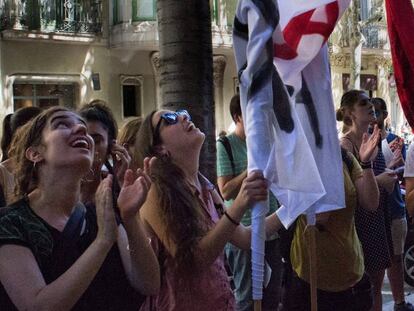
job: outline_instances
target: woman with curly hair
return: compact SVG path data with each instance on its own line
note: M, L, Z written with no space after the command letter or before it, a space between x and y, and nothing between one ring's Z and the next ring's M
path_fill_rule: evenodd
M91 168L94 155L94 143L87 131L85 121L77 114L65 108L53 107L43 112L25 126L25 132L16 151L17 175L17 188L20 200L2 210L0 219L0 305L2 310L136 310L140 305L135 304L136 290L144 294L155 294L159 286L159 270L156 259L140 222L136 215L146 197L150 184L150 178L143 172L138 172L140 176L136 180L130 170L126 172L123 185L117 202L123 224L118 226L113 211L112 190L112 175L107 176L100 184L96 192L96 213L85 207L80 200L81 181Z

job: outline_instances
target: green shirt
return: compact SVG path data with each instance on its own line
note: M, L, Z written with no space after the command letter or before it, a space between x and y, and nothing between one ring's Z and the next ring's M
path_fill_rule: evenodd
M226 150L224 146L221 142L217 142L217 177L228 176L236 176L240 174L247 169L247 149L245 140L238 137L235 133L230 133L227 137L231 146L234 161L235 171L233 173L232 165ZM278 203L274 195L270 191L269 201L270 207L269 214L275 212L278 207ZM241 221L243 225L247 226L251 225L251 211L249 208L244 215ZM226 207L230 207L233 203L233 199L224 201Z

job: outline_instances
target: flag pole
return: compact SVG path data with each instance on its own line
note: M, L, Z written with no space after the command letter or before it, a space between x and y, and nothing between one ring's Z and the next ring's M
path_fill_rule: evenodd
M262 301L260 300L254 300L254 311L262 311Z
M311 311L318 311L317 294L317 270L316 239L316 233L317 231L315 215L312 211L311 213L307 215L307 220L308 224L305 229L305 234L308 238L308 248L310 271L310 285L311 307Z

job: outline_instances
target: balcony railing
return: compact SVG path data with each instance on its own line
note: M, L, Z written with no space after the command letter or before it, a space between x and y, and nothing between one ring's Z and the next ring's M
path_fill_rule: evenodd
M100 33L102 30L102 0L96 0L18 0L0 0L0 30L12 29L17 30L33 30L45 32L93 33Z
M388 36L387 29L386 25L377 24L377 25L373 24L369 24L362 27L361 32L365 40L363 44L363 47L367 48L376 49L384 49L388 43Z

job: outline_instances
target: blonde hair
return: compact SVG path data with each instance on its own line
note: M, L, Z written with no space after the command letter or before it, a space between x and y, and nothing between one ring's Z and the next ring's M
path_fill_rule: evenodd
M122 126L118 133L118 138L117 140L119 145L123 146L125 144L132 148L132 154L130 154L132 159L132 163L137 167L142 167L142 163L138 163L138 157L135 143L137 135L142 123L142 117L133 117L128 119L126 123Z

